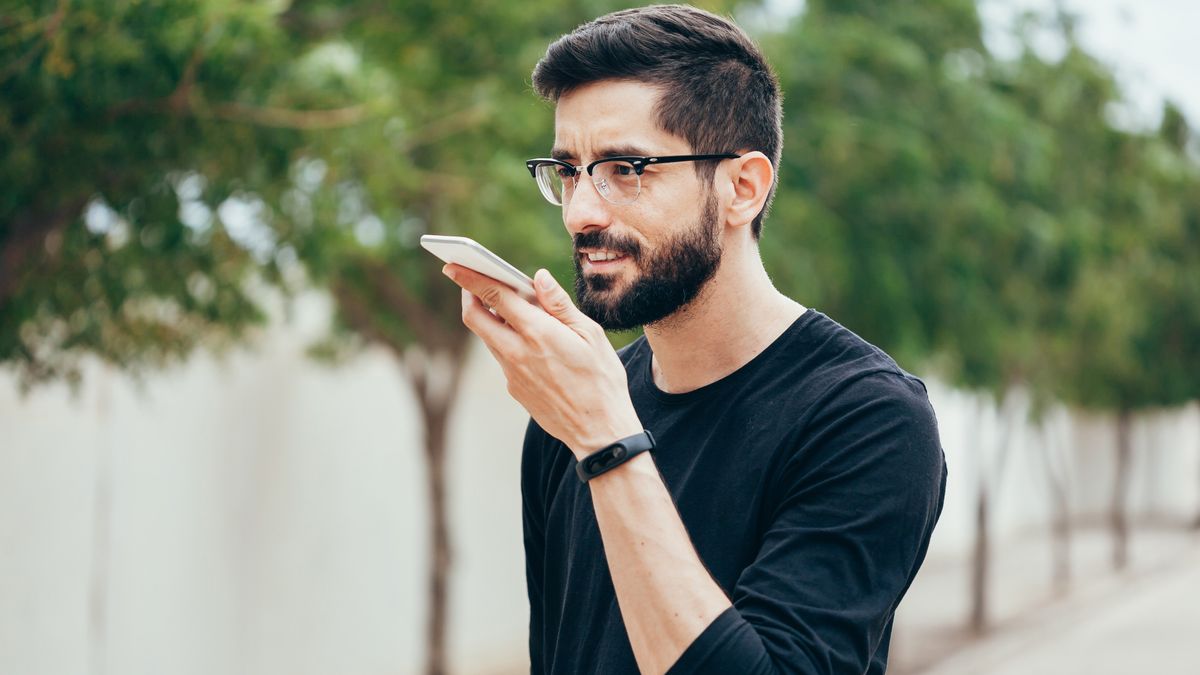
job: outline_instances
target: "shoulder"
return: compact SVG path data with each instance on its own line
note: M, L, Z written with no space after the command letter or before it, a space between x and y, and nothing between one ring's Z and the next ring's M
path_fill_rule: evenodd
M914 376L897 369L873 369L858 372L841 380L829 388L816 404L812 417L815 424L866 434L872 433L871 424L878 424L882 429L918 435L929 445L940 448L937 433L936 417L923 382Z
M785 417L803 422L831 405L874 399L886 399L909 405L928 404L924 384L897 364L889 355L821 312L810 308L755 364L752 385L755 390L766 392L790 413Z
M927 391L922 381L902 368L885 352L827 316L817 312L810 324L807 334L807 348L812 355L816 408L838 403L853 403L867 401L890 401L901 406L929 407Z
M812 323L809 338L813 354L812 394L796 432L798 436L790 462L796 462L807 472L827 463L833 466L862 467L866 464L895 468L904 467L934 476L940 475L945 467L935 413L923 382L902 368L884 352L823 314Z

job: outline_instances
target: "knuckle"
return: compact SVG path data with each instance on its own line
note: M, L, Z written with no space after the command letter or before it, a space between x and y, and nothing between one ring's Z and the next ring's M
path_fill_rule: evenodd
M481 291L480 298L485 304L491 307L497 306L500 302L503 296L499 288L493 285L486 287Z
M588 327L588 331L590 338L598 344L606 343L608 338L604 329L597 323L593 322L589 322Z
M542 345L547 341L548 335L547 330L539 325L531 325L526 327L524 331L526 339L534 345Z

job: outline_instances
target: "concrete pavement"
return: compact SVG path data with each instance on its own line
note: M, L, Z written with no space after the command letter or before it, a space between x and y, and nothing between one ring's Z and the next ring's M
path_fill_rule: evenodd
M918 671L928 675L1085 675L1128 675L1146 673L1200 673L1200 539L1194 536L1182 540L1183 547L1171 549L1158 559L1123 574L1110 574L1087 583L1066 599L1031 612L994 631L989 637L971 642L929 668Z

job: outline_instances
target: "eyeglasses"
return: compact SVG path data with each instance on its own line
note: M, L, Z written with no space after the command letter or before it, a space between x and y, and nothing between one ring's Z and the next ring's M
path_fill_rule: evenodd
M586 171L597 191L604 199L613 204L630 204L640 196L642 174L647 166L661 164L690 161L720 160L738 158L738 154L726 153L720 154L683 155L654 157L622 156L600 159L585 166L574 166L566 162L549 158L534 158L526 161L526 166L537 183L542 195L552 204L561 206L570 201L577 184L579 175Z

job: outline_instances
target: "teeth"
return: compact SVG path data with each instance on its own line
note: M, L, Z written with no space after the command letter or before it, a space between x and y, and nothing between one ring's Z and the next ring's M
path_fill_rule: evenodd
M619 254L608 252L589 252L587 254L589 261L596 262L601 261L612 260L621 257Z

